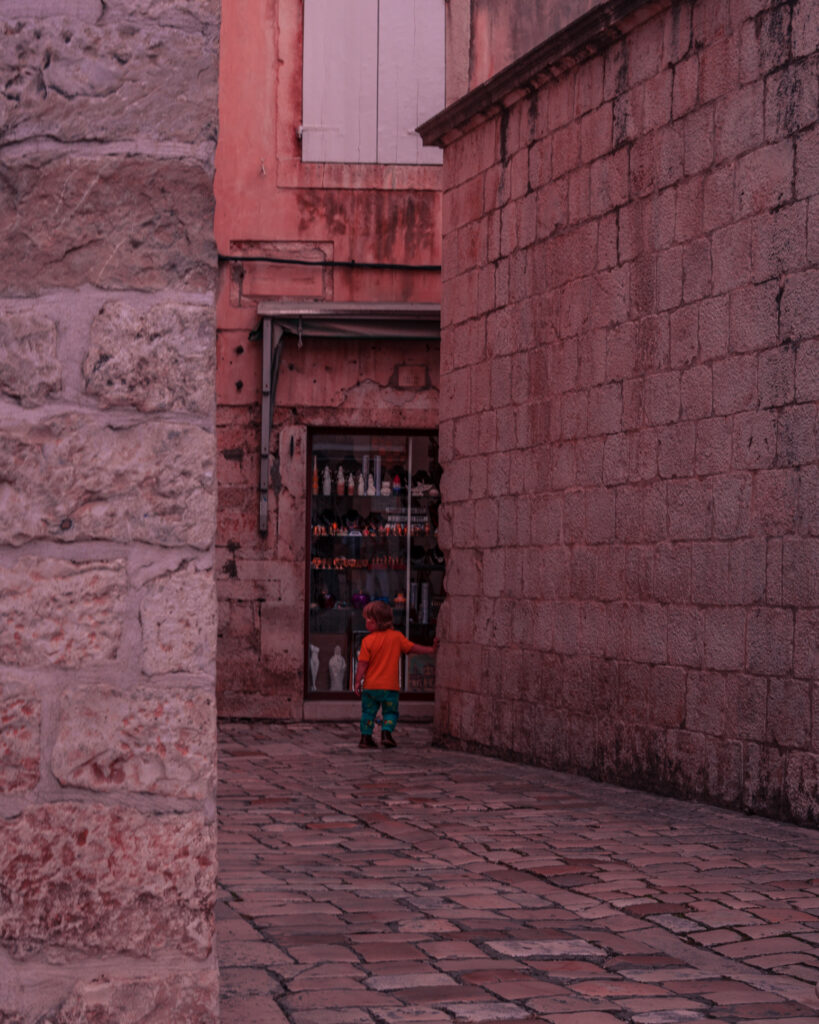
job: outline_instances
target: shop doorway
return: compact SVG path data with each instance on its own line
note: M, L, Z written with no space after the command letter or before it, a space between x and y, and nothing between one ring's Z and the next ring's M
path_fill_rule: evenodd
M305 666L306 700L321 698L350 699L360 643L366 634L362 610L370 600L384 601L392 610L394 625L415 643L431 646L444 593L444 558L437 540L441 474L436 432L315 431L310 432L307 593ZM406 655L401 666L401 689L406 697L432 698L436 669L430 656Z

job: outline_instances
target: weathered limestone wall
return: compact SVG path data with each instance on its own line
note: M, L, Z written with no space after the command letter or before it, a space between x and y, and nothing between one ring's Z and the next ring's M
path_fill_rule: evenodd
M215 885L215 590L212 570L215 527L213 154L216 122L218 0L5 0L0 44L0 210L3 268L0 278L0 962L0 1019L17 1024L142 1021L200 1024L218 1019L212 911Z
M589 41L544 72L531 96L521 87L505 110L435 126L445 139L444 254L441 426L448 593L438 669L437 731L441 737L601 778L808 822L819 821L819 548L817 434L819 387L819 86L819 7L808 0L706 0L642 6L639 19Z

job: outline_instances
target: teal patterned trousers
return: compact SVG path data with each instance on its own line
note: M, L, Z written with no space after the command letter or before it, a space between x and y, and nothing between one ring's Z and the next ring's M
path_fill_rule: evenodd
M377 713L380 706L382 713L382 721L381 726L382 732L392 732L395 728L399 715L399 692L392 690L370 690L364 689L361 696L362 710L360 724L361 735L372 735Z

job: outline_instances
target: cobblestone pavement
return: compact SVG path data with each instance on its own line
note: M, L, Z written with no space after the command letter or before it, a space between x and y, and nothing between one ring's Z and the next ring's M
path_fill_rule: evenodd
M560 1024L719 1022L814 1024L819 1020L819 832L689 803L669 800L531 767L433 748L428 726L399 726L397 749L358 750L355 724L287 725L225 723L221 729L219 959L221 967L223 1024L423 1024L545 1021Z

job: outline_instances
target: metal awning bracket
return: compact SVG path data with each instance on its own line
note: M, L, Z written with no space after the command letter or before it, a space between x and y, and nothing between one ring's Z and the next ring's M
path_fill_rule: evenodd
M259 531L263 534L268 533L270 469L270 441L277 383L280 363L282 340L284 332L281 326L275 324L267 316L263 319L262 338L261 422L260 451L260 474Z

